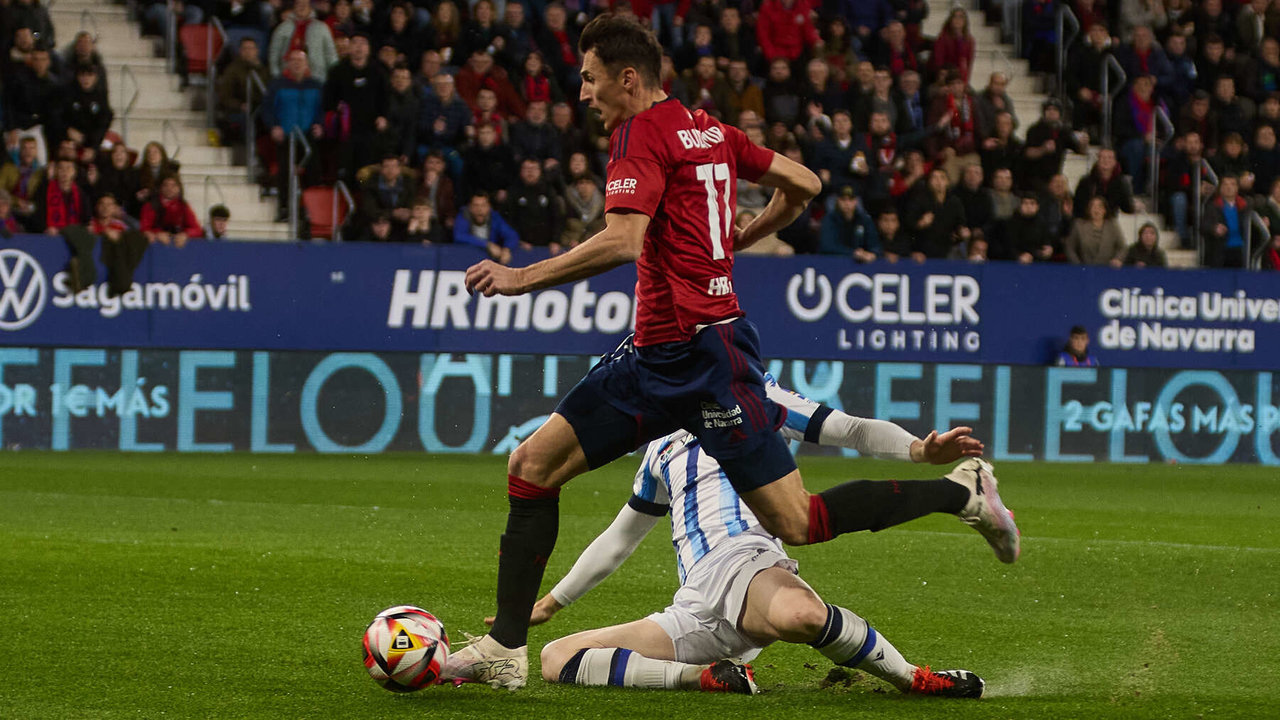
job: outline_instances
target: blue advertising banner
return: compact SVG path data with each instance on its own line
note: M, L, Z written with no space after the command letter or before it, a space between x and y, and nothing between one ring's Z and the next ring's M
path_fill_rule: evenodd
M543 422L559 400L590 367L594 356L491 354L0 348L0 448L19 449L221 452L227 451L377 453L387 451L508 453ZM894 421L917 435L962 424L972 426L993 460L1015 460L1280 464L1280 384L1273 372L1146 369L1108 369L896 362L864 363L772 359L767 366L783 385L846 412Z
M329 245L196 242L182 250L151 247L126 294L110 297L102 271L97 285L72 295L64 269L70 255L60 238L21 237L0 246L0 345L207 349L599 354L615 347L633 327L635 269L629 265L594 278L517 298L473 298L464 288L465 269L480 257L472 248L363 244ZM1280 283L1270 275L1214 270L1181 271L953 263L857 265L847 258L815 257L775 258L739 257L733 281L749 316L759 327L766 356L861 361L1038 365L1050 362L1073 324L1087 327L1102 366L1270 370L1280 355ZM543 256L517 253L515 264L533 262Z

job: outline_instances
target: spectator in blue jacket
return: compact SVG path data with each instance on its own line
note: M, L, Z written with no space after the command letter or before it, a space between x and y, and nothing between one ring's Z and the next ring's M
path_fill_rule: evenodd
M297 49L287 53L285 70L268 85L263 107L264 121L271 129L271 138L274 144L277 162L278 218L283 220L288 208L288 182L290 174L288 147L288 139L295 129L307 133L314 139L322 138L321 112L322 84L310 76L308 58L305 51ZM308 163L303 177L309 178L314 164Z
M866 210L861 207L853 187L846 185L837 194L835 210L826 214L821 223L819 254L851 256L857 262L870 262L876 260L882 251L874 221Z
M1181 107L1189 100L1198 83L1198 70L1192 56L1187 50L1186 37L1174 33L1166 40L1165 54L1171 65L1172 77L1168 84L1161 83L1158 88L1163 98L1173 107Z
M519 237L515 230L493 209L488 194L484 192L473 193L467 206L460 211L454 223L454 243L474 246L485 251L495 261L505 265L511 261L511 249L519 243Z

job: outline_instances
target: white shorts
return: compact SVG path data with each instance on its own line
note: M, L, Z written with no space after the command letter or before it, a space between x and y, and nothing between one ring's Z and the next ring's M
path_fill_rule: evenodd
M660 626L673 641L676 661L695 664L708 663L725 658L734 658L746 663L757 656L764 647L741 633L738 624L751 580L761 571L777 566L796 574L798 564L786 555L779 541L769 536L755 533L744 533L723 543L697 562L675 595L672 604L662 612L652 614L647 618Z

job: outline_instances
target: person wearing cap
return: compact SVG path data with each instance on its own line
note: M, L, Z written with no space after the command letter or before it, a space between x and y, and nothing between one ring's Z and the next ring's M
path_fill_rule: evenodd
M1034 192L1024 191L1018 195L1019 204L1017 209L1005 227L1005 240L1014 261L1027 264L1052 260L1055 253L1054 243L1056 239L1040 214L1039 196Z
M826 214L821 222L818 253L828 255L842 255L864 263L876 260L881 252L880 242L874 221L865 209L861 207L856 193L852 185L844 185L837 191L835 210Z
M227 239L230 211L224 204L218 204L209 209L209 222L205 233L205 237L212 240L222 240Z
M1074 131L1063 122L1063 110L1061 102L1053 97L1043 102L1041 119L1028 129L1024 149L1024 162L1021 182L1024 189L1042 190L1053 176L1061 172L1064 156L1068 149L1083 154L1088 142L1088 134Z
M94 65L81 65L76 70L74 83L64 92L60 114L65 136L76 142L80 150L81 162L91 162L115 116L109 104L106 88L102 85L98 70Z
M268 54L268 63L272 76L281 75L288 52L298 49L306 51L311 63L311 77L324 84L330 70L338 61L338 56L332 35L327 25L315 17L310 0L294 0L291 11L284 12L281 21L272 34Z
M348 184L355 180L358 169L377 161L378 157L373 137L387 128L388 82L384 66L371 58L371 47L368 35L358 31L350 40L349 56L333 67L324 83L323 111L341 119L327 129L326 139L337 144L339 171Z

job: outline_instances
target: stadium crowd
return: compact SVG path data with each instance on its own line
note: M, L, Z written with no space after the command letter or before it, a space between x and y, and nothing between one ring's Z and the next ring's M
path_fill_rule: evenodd
M179 23L217 17L238 39L223 51L216 91L218 125L224 144L242 140L247 122L257 122L264 191L277 195L281 217L288 213L289 136L299 130L317 149L299 173L302 185L345 181L359 200L344 233L349 240L469 243L504 261L516 246L564 250L584 240L603 225L603 180L609 140L597 118L578 103L578 28L603 10L631 14L655 28L664 47L663 88L687 105L742 128L753 140L818 170L825 190L804 216L753 252L842 254L859 260L947 258L1144 266L1167 264L1152 224L1127 248L1115 214L1149 209L1161 213L1187 246L1192 247L1196 168L1202 168L1204 263L1216 267L1241 267L1252 210L1276 230L1261 257L1265 267L1280 267L1280 2L1273 0L984 0L986 18L1000 19L1044 84L1053 85L1060 4L1078 16L1082 31L1067 52L1065 82L1034 118L1018 118L1003 74L972 78L977 48L966 9L953 7L936 39L923 36L928 0L394 0L189 0L172 6ZM68 225L141 232L147 241L180 245L206 232L183 198L180 170L158 142L130 150L112 132L104 66L89 32L57 51L48 11L36 0L0 3L4 63L2 117L8 150L0 167L0 229L55 234ZM1109 55L1125 70L1126 81L1116 94L1106 139L1101 79ZM1088 174L1071 189L1061 170L1066 152L1086 153L1091 143L1103 146ZM763 189L741 180L737 193L740 224L769 201ZM137 12L146 32L163 33L167 3L143 2ZM1176 130L1152 149L1151 132L1163 110ZM1151 152L1158 153L1159 192L1152 199ZM218 208L219 229L225 234L226 208Z

